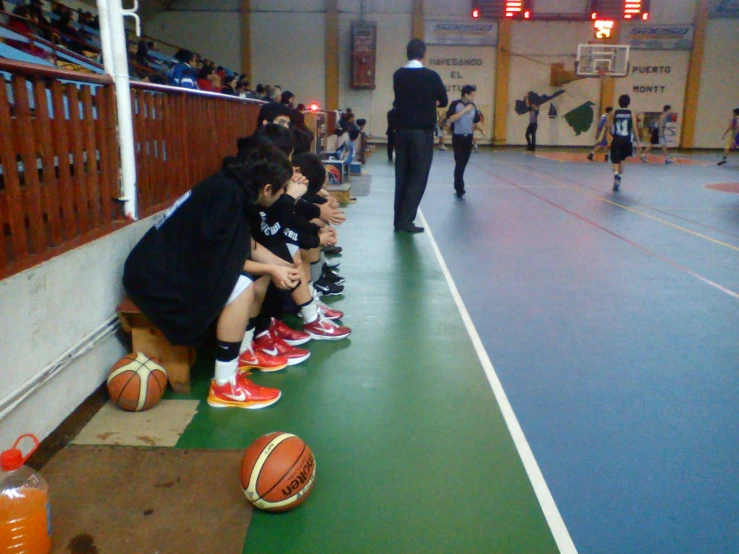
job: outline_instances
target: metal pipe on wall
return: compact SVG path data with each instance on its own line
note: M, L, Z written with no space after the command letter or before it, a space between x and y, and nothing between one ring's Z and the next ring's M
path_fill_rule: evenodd
M127 218L133 220L138 219L137 200L137 180L130 82L128 67L128 57L122 5L121 0L97 0L100 21L103 56L106 72L110 73L115 83L116 93L118 129L121 166L121 199L124 203L124 211ZM106 49L106 34L108 39Z

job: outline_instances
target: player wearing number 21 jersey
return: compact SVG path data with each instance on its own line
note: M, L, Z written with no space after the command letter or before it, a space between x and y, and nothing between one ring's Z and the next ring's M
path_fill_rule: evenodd
M612 136L611 151L611 161L613 165L614 175L613 191L616 192L619 190L624 169L623 163L625 159L634 155L634 140L641 150L641 144L638 136L635 132L634 118L632 112L627 108L630 104L630 99L629 95L622 95L619 99L619 106L620 108L609 114L607 126Z

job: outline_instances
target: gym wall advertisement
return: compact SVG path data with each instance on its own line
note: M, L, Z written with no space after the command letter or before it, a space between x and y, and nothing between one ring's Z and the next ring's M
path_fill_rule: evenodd
M491 137L493 115L496 57L495 46L497 42L497 23L493 21L486 21L478 23L467 20L445 19L434 19L425 21L427 49L425 65L439 74L446 87L450 102L461 97L461 88L468 84L477 86L475 102L484 119L485 137L481 140L486 143ZM447 111L439 108L439 115Z

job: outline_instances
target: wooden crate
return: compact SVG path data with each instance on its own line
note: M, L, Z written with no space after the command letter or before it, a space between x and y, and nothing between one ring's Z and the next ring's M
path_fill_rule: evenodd
M150 322L137 306L128 298L124 298L117 308L118 316L123 329L132 334L132 340L133 352L141 352L150 357L157 358L167 371L169 382L175 392L182 393L190 393L190 369L195 361L196 353L194 348L190 347L172 345L158 328Z

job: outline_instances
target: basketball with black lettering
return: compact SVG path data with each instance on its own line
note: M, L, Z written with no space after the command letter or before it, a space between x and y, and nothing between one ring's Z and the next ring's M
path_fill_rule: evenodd
M142 411L150 409L162 398L167 386L167 373L163 366L156 360L141 353L133 353L125 356L113 365L107 379L107 387L112 400L122 409L128 411Z
M241 485L247 499L257 508L271 512L283 512L294 508L303 503L312 490L315 480L316 465L314 456L309 446L300 438L290 433L274 432L263 436L253 442L246 450L242 461L241 474Z

